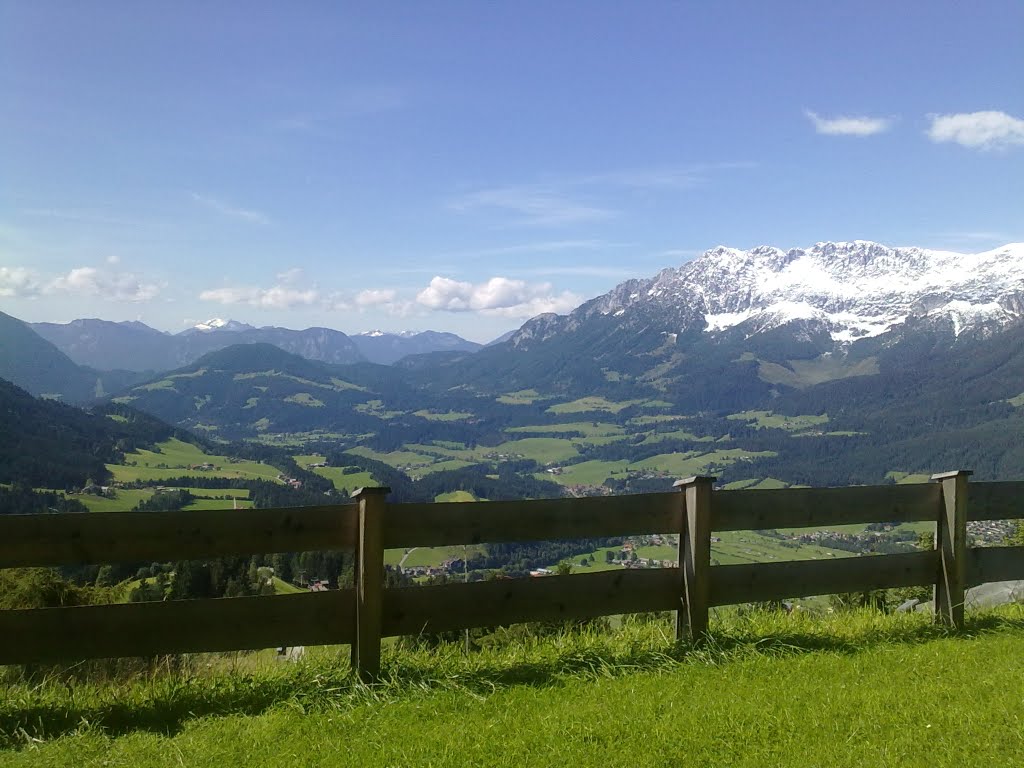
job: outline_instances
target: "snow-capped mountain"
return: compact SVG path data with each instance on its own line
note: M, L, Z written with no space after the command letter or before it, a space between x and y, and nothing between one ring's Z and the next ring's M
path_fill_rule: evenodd
M182 333L200 332L207 333L213 331L238 331L253 330L254 326L230 319L226 320L221 318L214 318L197 324Z
M982 253L966 254L917 248L892 248L868 241L818 243L810 248L785 250L765 245L746 251L718 246L681 267L665 269L651 279L627 281L563 318L541 317L527 323L511 341L518 347L577 326L595 315L616 317L622 327L660 325L665 333L683 333L698 329L710 335L736 329L749 336L801 320L827 332L833 341L842 343L877 336L914 318L951 323L955 336L974 328L987 332L1024 319L1024 244L1011 244Z

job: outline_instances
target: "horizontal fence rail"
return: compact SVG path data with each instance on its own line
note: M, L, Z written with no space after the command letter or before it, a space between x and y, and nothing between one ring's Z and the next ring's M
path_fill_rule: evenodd
M0 516L0 568L134 561L172 561L236 555L340 549L355 551L355 587L323 593L0 611L0 664L48 662L71 659L253 649L296 645L351 644L354 669L367 680L379 674L381 637L541 621L556 621L652 611L676 611L678 636L699 639L707 629L708 607L804 596L934 584L938 620L961 627L965 587L979 583L1024 579L1024 547L967 548L967 520L1024 519L1024 482L969 483L967 471L933 476L935 483L918 485L725 491L713 490L713 478L696 477L677 483L682 492L510 502L388 504L385 489L361 489L351 504L283 509L23 515ZM516 541L596 538L665 533L679 535L678 567L383 589L384 549ZM711 566L711 531L821 527L878 522L922 522L936 522L936 550L893 555Z
M75 565L130 561L159 562L221 556L338 549L351 549L355 540L355 505L262 509L197 510L164 512L71 513L20 515L0 515L0 567Z

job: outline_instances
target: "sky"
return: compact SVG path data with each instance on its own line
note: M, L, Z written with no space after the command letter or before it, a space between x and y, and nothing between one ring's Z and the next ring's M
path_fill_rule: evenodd
M817 242L861 239L973 253L1024 239L1024 2L600 2L238 2L0 2L0 310L28 321L137 320L173 333L213 317L294 328L325 326L346 332L442 329L485 343L542 311L564 312L632 277L648 277L719 245L805 247Z

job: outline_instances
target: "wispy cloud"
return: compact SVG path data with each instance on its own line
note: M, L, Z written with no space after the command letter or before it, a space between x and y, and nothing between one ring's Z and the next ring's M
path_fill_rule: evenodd
M244 305L264 309L291 309L297 307L317 305L321 300L321 294L315 289L302 289L280 284L267 288L252 286L230 286L201 291L199 295L200 300L214 302L226 305Z
M618 170L583 176L568 183L580 185L605 185L641 189L682 189L691 188L706 183L712 174L719 171L754 168L758 164L751 162L734 162L702 163L684 165L667 165Z
M1005 149L1015 146L1024 145L1024 119L1017 118L1001 111L981 111L970 113L960 113L944 115L929 115L931 124L926 134L934 143L953 142L971 149L992 150Z
M610 266L588 265L548 265L528 268L517 268L506 270L511 274L541 276L562 276L595 277L622 279L647 274L644 270Z
M517 217L516 223L531 226L556 226L596 221L614 216L616 212L608 209L592 205L573 199L563 192L545 185L523 185L502 187L480 190L461 197L451 202L449 208L461 213L490 209L510 213Z
M87 224L114 225L124 225L130 222L124 219L112 216L96 210L69 208L54 208L50 207L44 208L32 207L34 208L22 208L18 210L19 214L25 217L50 219Z
M532 226L559 226L586 223L612 218L621 214L620 209L596 201L616 197L625 189L662 191L689 189L707 183L715 172L733 169L757 167L753 162L720 162L684 165L674 164L613 170L548 179L534 184L517 184L483 189L460 196L447 204L450 209L462 213L488 210L508 213L515 217L514 224Z
M832 118L825 118L810 110L804 110L805 114L814 126L817 133L827 135L835 135L861 137L866 137L885 132L892 126L894 120L890 118L862 116L840 116Z
M254 224L267 225L271 223L271 219L266 215L258 211L237 206L218 198L191 192L190 196L194 202L222 215L231 218L243 220Z

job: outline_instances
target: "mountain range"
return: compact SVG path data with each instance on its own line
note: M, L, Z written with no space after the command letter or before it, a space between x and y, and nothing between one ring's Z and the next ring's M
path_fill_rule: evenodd
M267 343L306 358L336 364L345 364L363 361L390 364L408 355L450 350L473 351L481 346L453 334L431 331L395 334L376 331L352 336L327 328L311 328L296 330L274 327L258 328L238 321L215 318L175 334L161 332L140 322L114 322L97 319L78 319L66 324L33 323L28 326L78 364L101 370L166 371L190 364L207 353L236 344Z
M541 314L504 339L482 348L440 334L394 335L371 332L350 337L327 329L258 329L231 321L212 321L172 337L138 323L91 321L35 327L79 356L109 354L106 363L125 362L111 351L141 359L159 338L191 360L159 374L99 371L82 367L19 320L0 315L0 375L37 394L59 394L77 403L117 391L116 402L213 438L316 442L415 463L420 473L495 456L529 455L529 473L553 461L584 466L595 460L618 472L643 462L663 473L676 466L671 456L707 456L699 471L714 470L731 481L766 476L801 483L878 482L891 469L914 471L972 465L987 477L1019 476L1024 455L1024 283L1019 269L1024 247L1014 244L976 255L857 243L819 243L805 250L715 248L682 267L664 270L649 279L628 281L565 316ZM421 341L435 345L432 353L397 356Z

